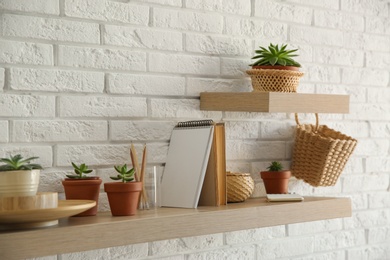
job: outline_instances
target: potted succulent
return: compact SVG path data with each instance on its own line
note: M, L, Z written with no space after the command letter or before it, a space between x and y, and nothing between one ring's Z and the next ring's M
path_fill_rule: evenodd
M121 180L121 182L110 182L104 184L104 189L107 194L112 215L115 216L126 216L135 215L137 211L139 198L143 187L142 182L136 182L134 178L134 168L128 169L126 164L122 166L114 166L114 168L118 174L113 177L109 177L113 180Z
M271 43L266 50L266 47L259 46L260 49L255 51L256 55L251 59L259 59L250 65L254 69L271 69L292 70L299 70L300 64L292 58L298 56L295 52L299 49L287 50L287 44L283 45L279 48L279 46Z
M260 173L261 177L263 180L267 194L284 194L288 193L288 183L289 179L291 176L291 171L287 170L283 170L283 167L281 163L277 161L274 161L267 167L268 171L263 171Z
M251 59L258 59L251 64L252 69L246 72L251 76L254 91L277 92L295 92L299 83L299 80L304 74L298 70L302 66L292 58L298 56L296 53L297 49L289 50L287 48L287 44L283 45L280 47L271 43L267 48L260 46L258 50L255 50L256 55Z
M92 216L96 215L98 207L98 202L100 190L100 186L102 181L99 177L95 176L86 176L93 171L84 163L80 164L79 166L72 162L73 169L75 174L71 175L66 175L66 178L62 182L64 188L66 199L69 200L79 199L80 200L95 200L97 205L92 208L75 216Z
M8 197L31 196L35 196L37 192L39 184L40 174L41 165L29 163L33 160L38 159L38 157L32 157L25 159L19 154L12 156L11 154L9 158L1 158L0 161L5 164L0 166L0 197Z

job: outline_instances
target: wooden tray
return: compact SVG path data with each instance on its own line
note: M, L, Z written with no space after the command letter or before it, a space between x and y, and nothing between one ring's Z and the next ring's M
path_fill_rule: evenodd
M58 224L58 219L75 215L91 208L96 205L96 201L90 200L59 200L57 208L37 209L28 210L6 211L0 212L0 229L31 228L52 226Z

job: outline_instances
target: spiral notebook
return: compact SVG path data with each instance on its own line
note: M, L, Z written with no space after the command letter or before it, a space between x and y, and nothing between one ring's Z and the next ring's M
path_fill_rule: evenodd
M161 201L160 206L165 207L195 208L197 207L204 179L210 153L211 146L213 138L214 124L213 120L201 120L193 121L181 122L173 129L169 146L167 159L163 175L162 175L160 187Z

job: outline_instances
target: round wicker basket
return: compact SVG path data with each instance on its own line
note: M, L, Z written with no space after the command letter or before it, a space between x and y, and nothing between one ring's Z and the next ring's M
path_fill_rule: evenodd
M299 71L286 70L268 69L251 69L246 71L248 75L250 75L252 83L253 92L297 92L297 86L298 88L300 78L305 74Z
M254 189L254 182L250 174L248 173L235 173L227 172L227 201L230 202L242 202L246 200L246 199L250 197Z

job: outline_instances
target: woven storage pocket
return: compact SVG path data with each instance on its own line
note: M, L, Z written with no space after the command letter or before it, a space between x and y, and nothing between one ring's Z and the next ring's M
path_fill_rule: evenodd
M248 75L250 75L252 83L253 92L296 92L298 87L300 78L305 74L299 71L286 70L266 69L252 69L246 71Z
M235 173L227 172L227 201L230 202L240 202L244 201L248 198L249 198L252 193L254 189L254 182L252 178L249 173Z
M299 123L297 114L294 115L297 123L295 142L293 150L292 165L291 169L292 173L296 178L301 179L313 186L331 186L335 185L349 158L356 146L357 140L332 129L324 125L318 125L318 116L316 113L316 125L306 124L301 126Z

